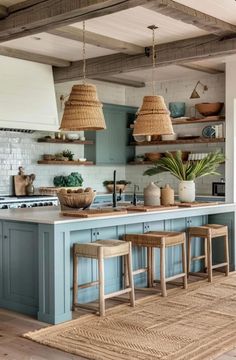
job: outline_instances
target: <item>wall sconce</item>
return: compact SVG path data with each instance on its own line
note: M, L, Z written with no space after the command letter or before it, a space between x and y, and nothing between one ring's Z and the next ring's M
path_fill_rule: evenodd
M203 91L207 91L208 90L208 86L203 84L199 81L198 81L195 86L193 91L192 92L190 96L190 99L193 99L200 98L200 96L196 90L197 86L200 85L203 87Z

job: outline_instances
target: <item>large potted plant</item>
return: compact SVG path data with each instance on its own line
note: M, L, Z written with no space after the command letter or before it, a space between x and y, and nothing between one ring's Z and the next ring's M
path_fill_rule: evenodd
M167 151L161 159L157 160L154 164L154 166L148 169L144 173L144 175L148 175L150 176L164 172L169 172L178 179L180 180L179 187L179 200L182 202L193 202L195 199L195 179L205 176L212 175L221 175L215 171L221 163L224 162L225 158L224 154L219 151L209 153L207 156L200 160L192 161L182 161L182 153L180 150L173 154Z

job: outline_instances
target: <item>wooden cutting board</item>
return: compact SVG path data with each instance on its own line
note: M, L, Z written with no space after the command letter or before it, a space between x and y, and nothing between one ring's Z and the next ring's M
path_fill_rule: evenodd
M125 208L129 211L147 212L154 211L166 210L175 209L179 207L177 205L161 206L163 205L155 206L149 206L139 205L137 206L132 206Z
M127 214L127 210L123 209L115 209L117 210L109 209L89 209L85 210L71 210L63 211L60 213L64 216L76 217L87 218L101 216L114 216L122 214Z
M28 184L28 180L26 176L24 175L15 175L14 177L13 175L14 185L14 191L16 196L19 196L26 195L26 187Z
M216 205L220 203L218 202L200 202L186 203L182 202L184 203L175 203L175 205L177 205L179 207L194 207L207 206Z

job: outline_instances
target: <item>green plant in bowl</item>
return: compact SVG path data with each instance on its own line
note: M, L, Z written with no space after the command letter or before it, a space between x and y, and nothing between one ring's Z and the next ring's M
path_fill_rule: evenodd
M68 161L73 161L74 153L73 154L70 150L66 149L68 150L64 150L62 154L63 156L68 158L70 160Z

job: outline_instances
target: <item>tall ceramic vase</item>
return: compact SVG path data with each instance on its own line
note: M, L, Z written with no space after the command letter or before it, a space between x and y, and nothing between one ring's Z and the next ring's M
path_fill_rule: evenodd
M195 182L192 180L188 180L190 181L180 181L179 186L179 198L180 202L194 202L195 200Z

